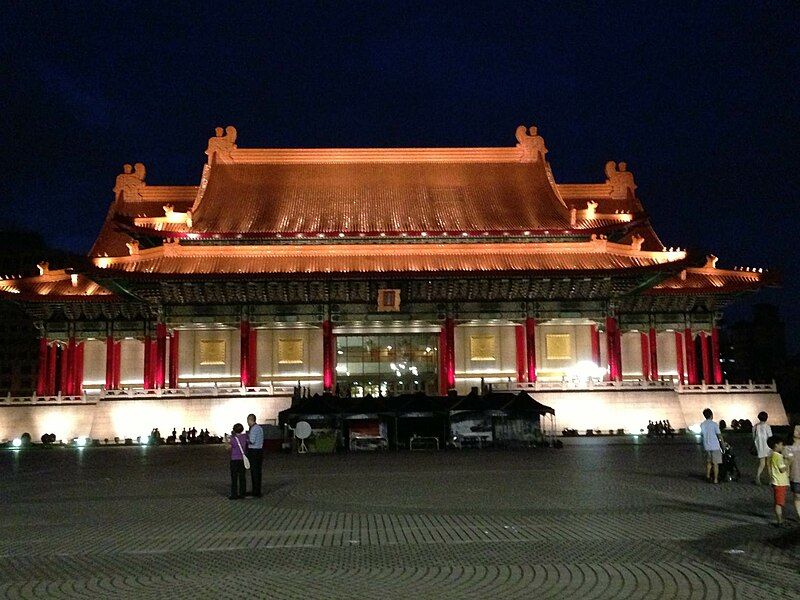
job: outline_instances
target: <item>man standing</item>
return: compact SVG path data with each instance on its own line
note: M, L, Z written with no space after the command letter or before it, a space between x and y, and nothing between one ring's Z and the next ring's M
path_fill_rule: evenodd
M262 484L261 480L262 476L263 450L264 437L263 428L256 421L256 416L252 413L247 416L247 422L249 427L248 436L248 446L247 453L250 464L250 468L252 484L252 490L250 495L257 498L262 496Z
M713 413L710 408L706 408L703 412L705 420L700 426L702 442L706 457L706 479L712 482L712 468L713 470L713 483L717 485L719 476L719 466L722 462L722 451L720 443L721 432L719 426L713 419Z

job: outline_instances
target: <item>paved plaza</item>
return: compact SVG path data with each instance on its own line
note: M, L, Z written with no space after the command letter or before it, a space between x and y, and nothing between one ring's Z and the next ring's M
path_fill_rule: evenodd
M768 486L757 487L751 482L754 460L739 447L739 463L746 475L741 482L716 486L703 482L701 451L686 440L626 442L611 437L603 440L567 440L563 450L402 452L319 455L268 455L265 461L265 497L229 502L227 456L222 446L140 448L136 447L0 451L0 598L252 598L255 587L263 598L509 599L520 598L796 598L800 596L800 527L792 510L788 529L771 528L771 493Z

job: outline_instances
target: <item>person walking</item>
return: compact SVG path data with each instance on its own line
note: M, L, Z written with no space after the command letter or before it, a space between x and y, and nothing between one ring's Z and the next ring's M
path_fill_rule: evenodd
M705 419L700 426L701 434L701 438L706 457L706 479L717 485L719 481L719 466L722 461L722 451L720 443L721 433L719 425L713 419L713 412L710 408L706 408L703 412ZM713 481L712 478L712 470L713 472Z
M767 462L771 452L769 447L766 442L772 435L771 427L767 424L768 416L766 412L763 411L758 414L758 421L753 429L753 437L756 454L759 460L755 481L755 485L761 485L761 476L767 465Z
M263 453L264 435L262 426L256 423L256 415L251 413L247 417L247 422L249 427L247 455L250 463L251 481L251 490L250 495L255 498L262 497L262 475Z
M234 500L244 498L246 490L246 468L245 463L247 447L247 436L244 432L244 426L240 423L236 423L233 428L229 445L230 457L231 492L229 499Z
M776 517L775 525L779 527L784 525L783 510L786 494L789 488L790 482L787 462L782 454L784 447L784 442L777 436L771 436L768 440L768 445L772 452L769 461L769 470L774 496L774 509Z
M784 448L783 453L789 463L789 469L790 489L792 493L794 506L796 513L796 517L800 522L800 423L796 422L790 428L788 444Z

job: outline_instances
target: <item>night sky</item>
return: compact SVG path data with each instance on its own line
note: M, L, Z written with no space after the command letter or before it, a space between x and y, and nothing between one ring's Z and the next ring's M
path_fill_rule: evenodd
M128 2L11 3L0 18L0 117L3 123L0 228L17 227L40 232L52 246L87 254L110 205L115 178L124 163L145 162L150 185L199 184L207 140L216 126L232 124L238 127L240 147L512 146L516 125L537 125L546 142L557 182L602 183L606 160L626 161L639 186L638 193L665 245L713 251L720 267L757 266L783 270L783 289L763 292L731 312L732 319L748 315L750 301L777 302L787 324L791 350L799 350L800 324L796 309L800 252L797 245L799 172L800 3L794 2L666 3L660 8L651 3L467 3L297 2L220 3Z

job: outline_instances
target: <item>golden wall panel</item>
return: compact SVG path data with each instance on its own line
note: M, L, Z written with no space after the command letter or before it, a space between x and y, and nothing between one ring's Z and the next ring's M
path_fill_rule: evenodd
M206 366L209 365L225 365L226 349L226 345L225 340L213 339L199 339L199 346L200 365Z
M278 364L304 364L304 340L300 338L293 338L289 339L278 339Z
M472 335L470 338L470 359L473 361L492 361L496 360L496 336L492 335Z
M546 356L548 360L566 360L572 358L572 343L571 334L546 334Z

